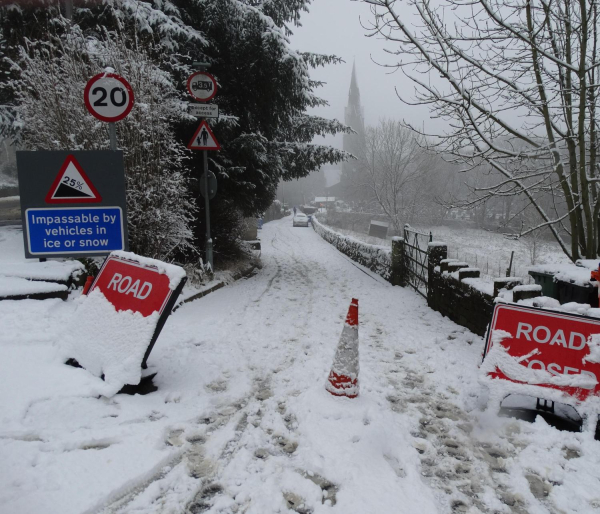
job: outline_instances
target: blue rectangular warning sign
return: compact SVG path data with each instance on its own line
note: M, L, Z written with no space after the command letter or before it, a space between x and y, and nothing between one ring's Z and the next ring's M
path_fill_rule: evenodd
M125 244L122 209L118 207L108 207L32 208L26 210L27 240L29 253L32 255L52 253L57 254L91 254L125 249Z

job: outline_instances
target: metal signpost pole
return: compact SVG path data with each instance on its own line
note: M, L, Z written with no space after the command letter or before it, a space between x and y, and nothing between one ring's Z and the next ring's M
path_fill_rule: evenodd
M116 125L115 122L111 122L107 124L109 125L109 127L110 149L111 150L116 151L117 149Z
M65 18L70 21L72 20L73 12L73 0L65 0L64 2Z
M212 273L213 267L213 245L211 236L210 225L209 191L208 176L208 152L204 149L203 154L204 182L205 194L205 202L206 224L206 260L210 265Z
M214 175L209 176L208 161L208 155L207 150L219 150L220 147L205 118L218 118L218 106L207 104L200 107L196 105L191 112L201 119L201 123L188 145L189 150L203 150L203 166L204 177L199 177L200 194L204 196L205 217L206 223L206 244L205 259L213 271L213 243L211 235L210 218L210 199L216 192L216 185ZM199 70L188 77L187 84L188 93L196 100L203 103L211 100L217 94L217 83L213 76L206 72L211 63L199 62L193 62L193 66Z
M203 163L204 175L205 197L205 208L206 230L206 260L209 264L212 272L213 272L213 244L211 236L210 225L209 187L208 184L208 154L206 150L203 150ZM195 63L193 64L196 65L200 71L206 71L210 63Z

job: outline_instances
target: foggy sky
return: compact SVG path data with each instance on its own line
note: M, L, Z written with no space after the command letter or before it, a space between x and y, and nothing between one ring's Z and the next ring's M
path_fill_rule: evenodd
M419 126L424 122L427 129L428 110L423 106L408 106L402 103L395 93L396 86L404 97L413 97L413 86L400 70L393 72L372 62L391 62L390 57L384 54L384 47L395 48L381 39L365 37L367 30L361 26L361 19L366 25L372 18L368 5L350 0L313 0L309 13L303 13L301 20L303 26L294 28L294 34L291 38L291 45L295 50L338 55L345 63L310 70L312 79L324 81L328 83L317 90L317 94L328 101L330 106L312 110L311 114L322 116L329 119L335 118L344 122L344 108L347 104L353 60L356 62L357 76L366 125L374 125L382 118L405 119ZM318 138L314 142L326 143L342 149L342 135L333 138Z

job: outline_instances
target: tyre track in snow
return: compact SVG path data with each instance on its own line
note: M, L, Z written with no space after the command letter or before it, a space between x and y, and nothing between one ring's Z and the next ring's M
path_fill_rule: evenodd
M301 290L302 302L306 307L299 319L293 320L293 328L297 336L286 341L286 349L275 367L277 374L285 375L285 371L295 363L299 353L297 344L306 333L307 322L312 313L313 283L310 275L311 271L291 244L279 238L276 231L270 241L271 246L283 255L284 259L274 254L270 255L263 269L271 267L275 269L261 293L246 304L240 314L240 320L226 329L224 339L235 341L239 352L247 355L248 363L255 385L249 396L242 397L208 415L203 415L188 422L191 435L180 429L173 430L165 437L165 444L179 448L171 458L161 464L158 469L125 488L122 492L113 493L103 505L89 511L89 514L123 514L131 512L152 513L183 512L172 510L173 498L178 497L178 502L190 514L208 511L214 498L223 493L223 488L219 485L220 471L227 466L240 448L240 443L248 427L249 417L254 417L254 425L261 420L265 401L271 398L272 394L269 384L273 376L262 373L238 337L244 318L257 316L264 313L273 304L283 305L291 299L288 292ZM228 430L234 425L233 435L224 446L216 462L208 462L204 457L203 447L214 433ZM177 492L177 484L183 474L197 481L193 491ZM278 445L288 451L296 448L284 437L279 436ZM270 350L281 345L280 340L267 345ZM281 287L282 278L293 287ZM199 436L194 431L196 427L204 428ZM150 497L138 502L141 506L136 506L136 500L144 496ZM282 410L280 401L276 410L281 416ZM292 423L294 418L289 418L286 424ZM159 492L152 494L153 488ZM256 416L257 403L259 415Z
M277 268L277 273L269 280L268 287L245 310L265 312L261 302L272 296L268 304L290 301L289 293L291 288L278 287L278 282L285 277L286 281L295 286L301 285L304 301L307 306L302 320L295 320L294 327L298 336L285 341L287 349L276 368L276 374L266 376L261 373L253 373L256 387L252 396L245 399L241 414L227 423L236 423L234 437L227 442L218 459L218 468L210 477L209 484L205 484L209 477L204 477L204 483L201 483L191 499L187 501L186 512L192 514L210 510L214 496L224 493L223 488L218 484L221 474L243 445L243 439L249 427L259 428L263 417L272 414L273 404L277 404L276 412L283 417L285 413L285 403L275 399L275 402L266 402L273 397L271 382L275 376L282 376L296 361L298 354L297 342L306 334L306 323L312 313L313 285L310 275L310 268L304 264L291 244L274 234L270 241L272 247L289 258L284 260L270 255ZM296 448L293 442L280 434L274 437L277 446L286 454L292 454ZM265 450L254 456L258 459L266 459L269 453ZM290 428L294 422L293 416L287 416L285 423ZM269 348L280 345L281 341L274 341ZM265 433L265 439L271 438L273 434ZM326 487L332 488L332 484L325 481Z
M266 251L262 278L266 283L241 309L238 321L226 327L223 338L235 343L238 352L245 357L254 384L249 394L222 404L212 413L200 415L188 422L185 431L169 433L166 439L180 449L180 455L166 470L162 469L112 504L104 513L152 513L245 512L249 505L237 506L235 511L215 507L223 499L234 499L222 481L231 463L248 444L258 438L262 446L252 458L257 462L293 455L296 449L294 440L297 421L287 409L281 390L290 392L290 387L280 388L290 367L303 365L302 340L308 336L306 326L315 314L322 319L327 315L313 312L314 292L319 286L326 299L337 300L352 286L345 275L336 269L337 264L320 262L303 243L297 232L282 225L273 227L265 241L274 251ZM440 512L454 513L515 514L563 514L548 496L549 485L533 472L525 477L527 492L515 489L515 477L511 475L517 455L531 442L519 435L518 424L507 425L516 429L487 435L476 429L478 422L477 413L466 412L453 402L452 394L438 390L439 384L429 378L431 370L409 359L414 350L395 344L390 348L388 333L381 317L361 313L361 346L370 346L361 357L390 387L387 399L392 410L410 420L412 443L420 458L423 479L435 493ZM288 334L281 339L265 340L264 347L272 357L268 363L260 362L239 336L240 328L256 317L264 318L266 328L282 317L289 323ZM213 437L230 434L215 460L205 459L203 448ZM324 477L317 477L325 498L329 491L335 491L335 486ZM291 496L286 498L289 509L303 512L298 506L302 498ZM273 432L267 420L278 419L287 429ZM415 310L399 308L398 318L414 316ZM405 334L410 345L417 347L419 334ZM144 495L151 497L140 503L151 507L137 509L136 498ZM340 255L332 254L332 259L347 260ZM181 488L180 483L186 480L187 488ZM257 286L263 282L255 279Z

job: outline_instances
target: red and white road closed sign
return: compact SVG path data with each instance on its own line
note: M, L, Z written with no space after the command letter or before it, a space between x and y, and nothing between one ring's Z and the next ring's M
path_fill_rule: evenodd
M186 273L182 267L127 252L115 251L108 256L89 290L87 298L83 298L75 320L67 338L70 357L68 362L82 367L111 384L109 389L113 394L126 385L137 386L142 378L140 369L147 369L147 360L186 281ZM100 326L107 330L96 330Z
M582 400L591 395L600 395L600 364L583 359L591 353L587 341L592 334L600 334L600 319L596 319L575 315L515 305L498 304L495 308L486 342L485 353L487 359L493 348L493 340L499 340L506 352L512 358L512 363L529 369L545 371L552 377L575 375L583 375L596 380L594 389L586 389L569 385L538 383L536 385L560 390L573 397ZM511 379L506 372L496 366L489 376L519 383L518 372ZM503 337L498 338L494 336L495 332Z
M175 290L170 288L170 279L168 275L160 272L157 266L111 254L107 259L95 280L90 292L99 288L109 302L119 311L129 310L140 313L144 316L148 316L156 312L162 314Z

